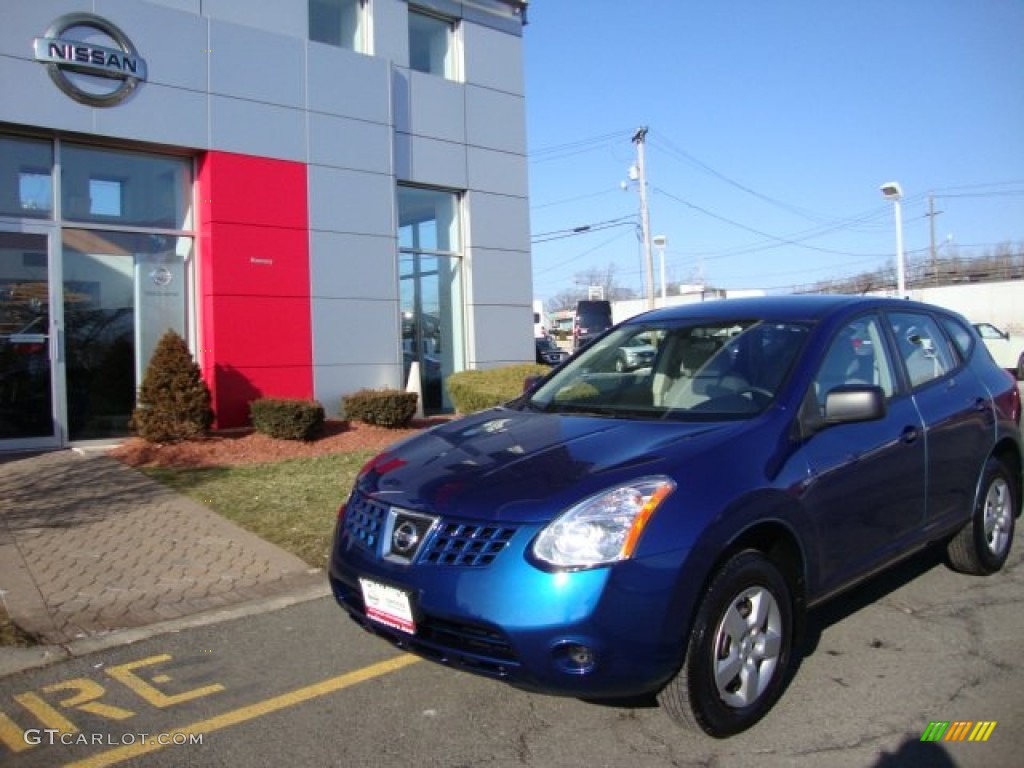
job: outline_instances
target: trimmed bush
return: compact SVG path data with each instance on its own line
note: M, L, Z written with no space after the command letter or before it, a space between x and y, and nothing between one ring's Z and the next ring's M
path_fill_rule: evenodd
M521 395L523 391L524 381L530 376L543 376L550 372L550 367L532 364L519 364L484 370L469 370L457 372L449 376L445 382L449 396L460 414L469 414L505 403Z
M393 389L363 389L342 398L342 412L346 418L389 428L403 428L409 424L416 412L418 395L414 392L409 392Z
M256 431L274 438L290 440L312 440L320 431L325 419L325 412L322 405L314 400L275 398L261 398L250 403L250 415L253 426Z
M210 392L201 375L200 368L194 361L184 339L173 330L168 330L159 340L147 367L139 393L137 406L132 415L132 426L143 439L152 442L172 442L198 437L207 433L214 417L210 407Z

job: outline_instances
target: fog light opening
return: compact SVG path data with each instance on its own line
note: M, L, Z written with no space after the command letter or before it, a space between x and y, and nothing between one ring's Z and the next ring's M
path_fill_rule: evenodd
M580 643L566 642L560 644L554 648L554 657L559 666L563 671L573 674L587 674L595 668L597 660L595 651L589 647Z

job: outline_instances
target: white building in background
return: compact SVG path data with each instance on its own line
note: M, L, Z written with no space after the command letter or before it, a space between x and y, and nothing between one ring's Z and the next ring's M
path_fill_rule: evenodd
M531 288L522 38L527 0L8 0L0 6L0 450L54 446L125 435L137 388L156 339L170 327L187 337L212 391L218 427L245 424L250 400L263 396L316 397L334 414L343 395L364 387L405 387L411 364L417 361L427 413L448 408L440 380L454 371L530 359Z

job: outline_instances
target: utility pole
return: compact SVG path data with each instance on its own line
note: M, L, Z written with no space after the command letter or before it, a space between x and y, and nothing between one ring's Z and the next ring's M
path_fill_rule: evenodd
M648 131L648 127L642 127L632 136L632 141L637 147L637 179L639 187L641 225L645 265L645 285L648 308L652 310L655 306L653 258L647 197L647 188L645 166L645 138Z

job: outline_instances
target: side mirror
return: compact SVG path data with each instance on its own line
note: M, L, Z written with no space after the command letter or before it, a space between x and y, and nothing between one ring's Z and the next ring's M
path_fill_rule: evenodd
M867 385L842 385L829 391L826 396L824 410L824 422L828 425L879 420L886 415L886 402L884 393L880 387Z

